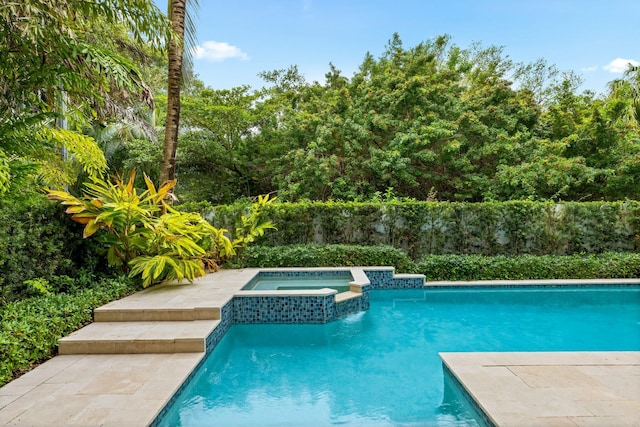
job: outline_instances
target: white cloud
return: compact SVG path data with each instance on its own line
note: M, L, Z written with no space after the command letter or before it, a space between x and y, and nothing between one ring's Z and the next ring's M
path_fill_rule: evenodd
M199 59L205 59L210 61L219 62L229 59L236 58L243 60L249 60L249 56L239 48L224 42L219 42L211 40L212 41L206 41L200 45L196 46L193 51L194 58Z
M602 68L612 73L622 73L628 68L628 64L630 63L635 66L640 65L640 62L632 59L616 58Z
M305 11L309 11L312 9L313 3L312 5L312 0L303 0L303 10Z
M588 67L583 67L581 70L581 71L586 72L592 72L597 71L598 67L596 66L590 66Z

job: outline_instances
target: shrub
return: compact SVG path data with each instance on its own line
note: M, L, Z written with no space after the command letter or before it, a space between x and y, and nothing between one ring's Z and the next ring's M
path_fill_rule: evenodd
M258 198L258 202L252 205L250 214L241 216L239 225L236 229L236 238L232 242L225 234L226 230L213 227L197 213L176 211L165 202L175 184L175 180L164 184L157 189L148 177L144 175L146 189L139 194L135 186L135 171L132 171L127 182L117 178L113 182L92 177L92 182L85 184L86 189L82 197L78 198L66 191L48 190L47 197L69 207L66 211L74 221L84 225L83 237L89 237L95 234L107 251L107 259L110 265L119 267L131 277L139 276L144 286L168 280L191 280L205 274L206 269L217 269L220 261L236 254L236 250L243 250L266 230L274 227L269 221L261 222L262 208L273 201L267 196Z
M131 293L135 290L129 281L124 279L103 279L90 288L83 289L73 294L62 293L30 298L10 303L0 309L0 381L0 386L10 381L40 362L54 356L57 340L91 322L93 309ZM85 284L70 287L77 288ZM62 281L69 282L69 278Z
M630 253L606 253L595 255L545 256L525 255L511 257L503 256L457 255L430 255L415 263L404 253L396 248L384 246L328 245L301 244L297 245L271 247L265 246L255 246L248 249L241 260L235 263L228 263L226 267L244 267L265 268L288 267L363 266L394 266L399 273L418 273L426 275L426 281L457 280L463 281L476 280L576 279L607 278L631 278L640 277L640 254Z
M286 267L318 267L341 266L395 266L398 272L411 272L413 264L406 254L399 249L388 246L325 245L306 244L302 245L280 246L276 247L260 246L251 247L246 250L240 262L234 266L239 267L261 267L265 268Z
M473 255L435 255L426 257L416 264L415 271L426 276L426 281L453 280L490 280L565 279L629 278L640 277L640 254L628 253L604 253L599 255L543 256L524 255L515 257L496 256L492 257Z
M51 277L55 275L73 275L80 269L94 271L100 266L92 244L81 239L81 226L68 219L61 208L48 201L41 194L36 194L24 200L9 200L5 199L0 202L0 301L10 301L33 295L31 287L25 285L25 281Z

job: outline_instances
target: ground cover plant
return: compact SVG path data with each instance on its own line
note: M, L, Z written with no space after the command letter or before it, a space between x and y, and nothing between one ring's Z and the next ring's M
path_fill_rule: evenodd
M65 292L53 292L27 298L0 306L0 386L27 371L35 365L55 355L56 344L59 339L90 323L93 318L93 309L134 292L138 287L125 277L95 279L90 282L78 280L67 277L49 277L48 282L69 290Z
M27 280L44 279L62 275L73 276L80 271L87 271L93 273L104 270L104 265L91 242L81 240L81 227L69 219L59 207L48 201L39 193L30 194L26 190L20 198L5 196L0 202L0 306L6 302L34 295L31 288L23 283Z

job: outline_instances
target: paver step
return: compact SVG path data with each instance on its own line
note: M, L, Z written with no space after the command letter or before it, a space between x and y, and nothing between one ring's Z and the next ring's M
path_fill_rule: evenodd
M361 297L364 295L360 292L348 291L347 292L343 292L336 295L335 298L335 302L337 303L349 300L354 298Z
M119 354L205 352L206 338L220 322L219 320L195 320L193 321L152 321L130 322L95 322L57 341L59 354Z
M94 309L94 322L124 322L157 321L183 321L206 320L220 320L220 307L200 307L178 308L123 308L116 305L107 305Z

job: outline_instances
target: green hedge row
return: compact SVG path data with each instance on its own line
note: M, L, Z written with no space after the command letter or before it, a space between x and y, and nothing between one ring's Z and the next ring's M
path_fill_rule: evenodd
M513 257L498 256L492 257L473 255L462 256L458 255L437 255L426 257L416 264L414 271L425 275L427 281L452 280L508 280L545 279L593 279L616 278L640 278L640 254L632 253L604 253L599 255L542 256L524 255Z
M275 247L261 246L254 246L247 248L242 257L235 265L231 264L227 266L272 268L279 267L320 267L343 266L381 266L394 265L399 272L409 272L413 270L414 265L410 258L401 250L388 246L325 245L307 244L309 245L296 245Z
M10 381L40 362L53 356L58 340L92 321L93 309L129 294L135 290L128 280L124 279L104 279L94 284L92 288L84 289L72 294L62 293L30 298L0 306L0 382L0 386Z
M273 247L257 246L248 248L241 262L230 267L261 267L265 268L282 267L351 266L394 266L399 273L423 273L428 281L451 280L504 280L549 279L629 278L640 278L640 253L604 253L596 255L545 256L523 255L513 257L499 256L464 255L436 255L426 256L416 263L412 262L404 253L396 248L384 246L316 245L312 244Z
M278 226L278 231L266 234L261 244L272 246L313 243L319 244L388 245L401 249L415 260L427 255L440 254L519 255L524 254L543 255L547 254L564 255L579 253L632 252L638 249L640 201L617 202L559 203L519 201L506 202L464 203L403 201L358 203L354 202L322 202L276 203L265 208L266 216ZM204 215L216 226L233 229L239 212L247 206L217 206Z

